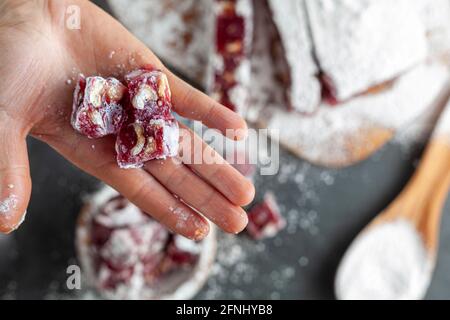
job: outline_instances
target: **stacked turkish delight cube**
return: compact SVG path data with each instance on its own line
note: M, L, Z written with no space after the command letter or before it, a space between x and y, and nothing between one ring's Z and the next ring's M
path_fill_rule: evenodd
M146 291L162 285L163 281L170 275L188 269L192 269L198 261L201 249L201 242L195 242L171 233L162 225L145 214L122 196L111 194L109 198L104 198L97 208L92 211L86 227L90 241L88 249L81 258L88 263L91 280L98 291L106 297L111 298L144 299Z
M105 79L99 76L87 77L80 75L74 95L72 118L71 122L74 129L92 139L100 138L109 135L117 135L116 143L117 161L120 168L139 168L146 162L153 159L161 159L178 155L179 126L172 113L171 93L166 75L160 71L147 68L134 71L125 76L125 85L115 78L109 78Z

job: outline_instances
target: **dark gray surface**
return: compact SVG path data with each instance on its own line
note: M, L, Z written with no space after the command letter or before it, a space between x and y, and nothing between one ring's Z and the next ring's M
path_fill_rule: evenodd
M245 281L245 274L240 274L237 278L219 281L220 291L216 291L217 283L208 284L199 298L272 298L333 299L333 280L336 267L344 251L355 235L381 210L396 196L413 172L412 163L416 162L417 151L405 153L399 145L390 144L367 161L351 168L340 170L326 170L314 167L283 152L281 161L292 168L290 181L285 182L286 170L273 177L257 177L259 197L265 189L274 190L286 216L290 209L296 209L300 215L313 210L318 214L317 230L309 228L299 228L292 234L285 230L275 239L270 239L264 242L266 248L262 252L256 249L258 244L241 235L237 241L247 253L245 263L252 268L253 276ZM34 140L29 140L29 146L33 180L33 193L26 222L14 235L0 237L0 298L49 298L70 297L74 294L65 291L66 267L74 262L73 234L76 215L80 208L82 196L96 187L97 182L72 166L46 146ZM450 276L446 270L450 264L450 222L446 213L443 220L440 251L437 268L428 296L430 298L450 298ZM281 279L278 275L287 267L294 269L295 274ZM297 262L301 256L307 257L310 263L303 267ZM296 176L302 178L301 183L293 181Z
M283 171L276 177L257 177L258 197L266 190L274 190L282 206L285 217L293 208L300 216L317 215L316 222L309 226L293 219L296 226L293 230L284 230L277 238L264 241L265 248L241 235L233 241L233 246L241 246L246 256L233 265L220 270L209 282L198 298L259 298L332 299L334 273L341 257L353 238L372 218L392 201L408 180L414 169L420 149L405 151L400 145L390 144L368 160L351 168L339 170L326 170L312 166L283 151L282 155ZM0 236L0 297L25 299L60 298L79 296L65 290L66 270L68 265L76 262L73 243L75 220L81 205L81 196L95 189L98 182L72 166L46 146L34 140L29 140L29 146L33 185L33 193L26 222L17 232L9 236ZM436 271L427 297L434 299L450 299L450 276L447 270L450 265L450 221L447 214L450 208L447 204L443 219L440 250ZM306 257L309 262L306 266L299 264L300 257ZM243 265L243 270L235 270L236 266Z

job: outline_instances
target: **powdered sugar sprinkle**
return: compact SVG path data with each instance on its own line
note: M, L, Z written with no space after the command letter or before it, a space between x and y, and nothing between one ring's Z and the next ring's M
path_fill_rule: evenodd
M17 208L18 201L18 197L16 195L12 194L5 199L0 202L0 216L4 215L7 216L12 210Z

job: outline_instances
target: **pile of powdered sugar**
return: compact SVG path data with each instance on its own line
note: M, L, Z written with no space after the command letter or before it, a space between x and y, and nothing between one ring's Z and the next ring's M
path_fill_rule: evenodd
M376 85L392 79L425 59L427 55L427 48L426 29L420 15L420 11L415 6L416 0L362 0L358 1L306 0L315 47L315 51L322 70L332 81L336 95L339 101L344 101Z
M363 232L354 242L348 250L343 259L337 273L335 287L337 298L342 299L420 299L424 297L431 278L434 262L433 257L430 256L420 235L414 226L406 220L400 219L377 225Z

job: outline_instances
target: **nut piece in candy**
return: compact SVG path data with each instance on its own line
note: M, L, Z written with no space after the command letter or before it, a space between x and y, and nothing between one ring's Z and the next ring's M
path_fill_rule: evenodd
M137 168L142 167L144 163L150 160L176 156L178 152L179 128L177 122L172 114L171 94L167 78L161 71L141 69L132 72L124 77L127 84L130 101L126 106L126 111L128 115L128 121L119 132L116 143L117 160L120 168Z
M73 108L71 123L75 130L92 139L103 137L110 134L117 134L116 144L117 158L120 168L139 168L147 161L154 159L161 159L177 155L178 151L179 128L177 122L172 113L171 93L166 75L159 70L139 69L130 73L125 76L126 87L116 78L104 78L96 76L86 78L80 74L74 95Z
M273 237L282 229L285 227L286 223L280 212L274 195L270 192L265 194L263 202L254 206L248 213L249 222L246 229L249 235L253 238L257 240Z
M85 77L80 74L74 94L73 107L71 122L74 129L80 133L90 138L99 138L111 134L115 134L119 131L121 126L125 119L125 115L122 107L121 102L126 92L126 87L120 83L117 79L111 78L105 79L101 77Z
M131 117L135 120L139 120L144 123L154 119L161 119L170 120L174 119L171 113L172 107L171 98L171 94L167 78L165 74L158 70L151 70L142 69L131 72L124 77L127 85L131 103L128 107L128 111Z
M177 156L178 150L179 128L176 120L167 121L160 119L158 120L151 120L149 124L145 125L138 123L131 123L125 128L121 130L117 138L116 145L117 159L118 163L121 168L137 168L142 167L145 162L155 159L164 159L167 157Z
M137 109L142 110L145 108L145 105L152 102L157 103L158 99L157 93L156 93L152 87L144 84L144 85L140 86L136 92L136 93L133 98L131 103L133 107Z

